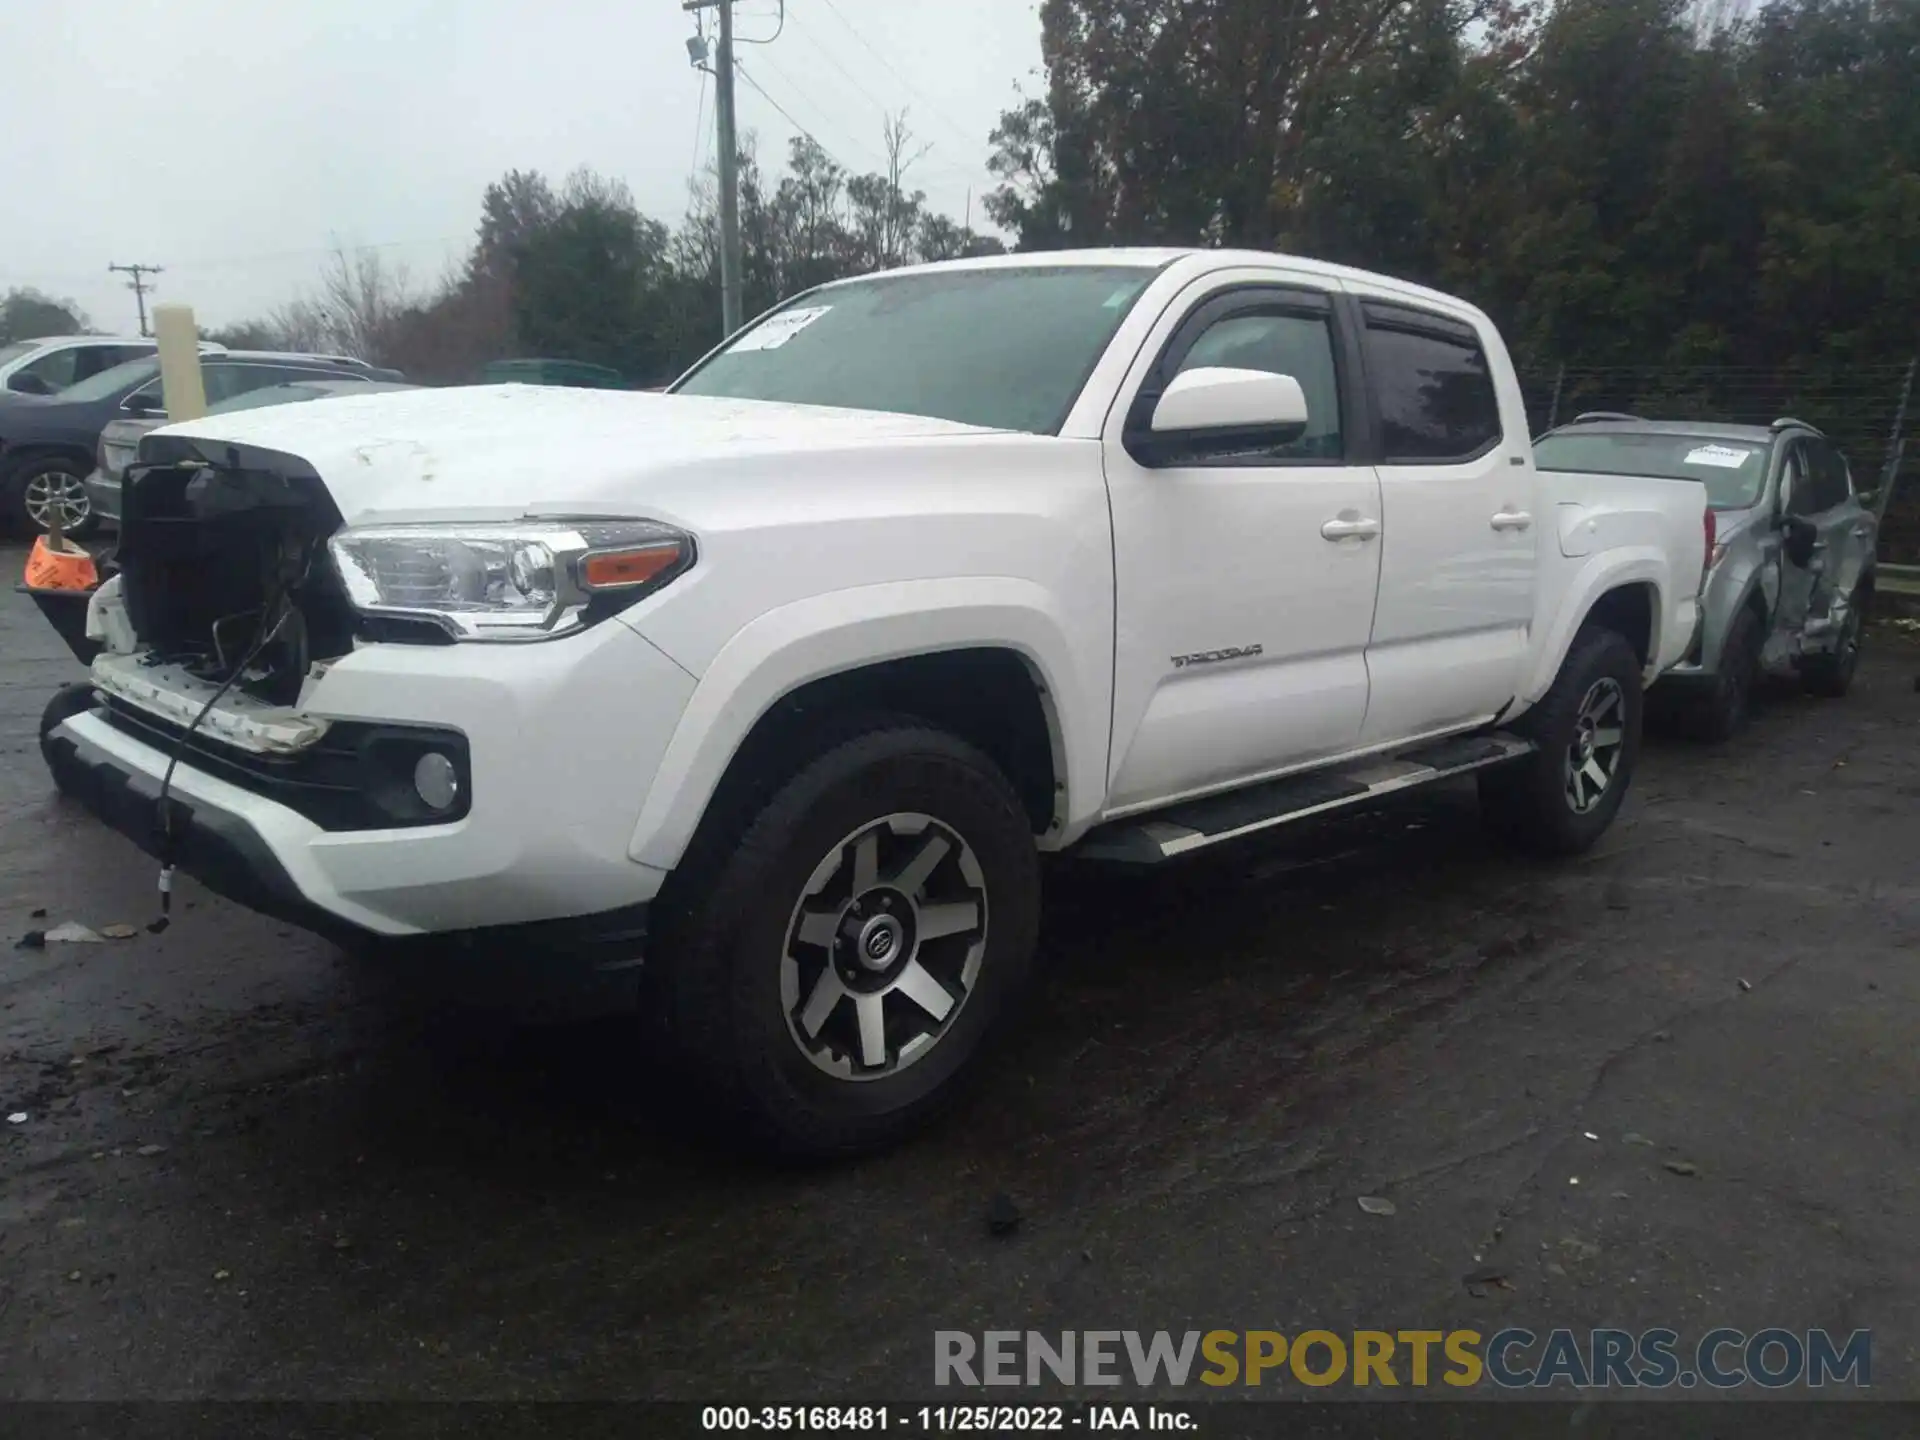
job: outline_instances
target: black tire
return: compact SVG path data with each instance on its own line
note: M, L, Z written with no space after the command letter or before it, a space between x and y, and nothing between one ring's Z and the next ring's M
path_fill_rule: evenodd
M1710 690L1693 699L1680 713L1681 728L1689 737L1710 743L1723 743L1739 733L1751 719L1765 638L1764 622L1752 608L1744 605L1733 620L1722 648L1720 663Z
M1831 653L1812 656L1803 660L1800 669L1803 686L1810 694L1824 698L1842 699L1848 692L1856 672L1864 632L1869 593L1863 589L1855 591L1848 606L1848 613L1837 648Z
M74 539L85 538L98 530L101 521L84 489L89 468L74 457L55 455L29 456L9 470L4 488L15 511L16 520L29 535L45 533L48 527L44 519L43 491L51 485L72 497L70 503L81 507L80 518L65 528L65 534Z
M83 682L64 686L54 694L44 709L39 724L39 743L42 755L54 775L56 785L60 785L59 772L53 769L50 735L62 722L93 707L96 701L92 684Z
M1538 749L1523 760L1482 773L1479 786L1483 814L1492 830L1506 842L1537 855L1566 856L1587 850L1612 823L1632 779L1640 747L1643 710L1640 661L1629 641L1614 631L1590 624L1581 628L1549 692L1510 728L1535 741ZM1606 781L1583 809L1577 806L1571 773L1579 745L1618 728L1618 740L1604 748L1615 750ZM1593 725L1592 704L1609 699L1608 685L1620 716L1619 726ZM1578 794L1585 799L1594 786L1583 777ZM1588 758L1599 758L1602 748L1589 743Z
M646 967L646 1001L664 1023L674 1056L757 1145L791 1157L841 1155L883 1146L923 1124L957 1094L1026 980L1038 931L1040 870L1030 822L1011 784L984 754L948 733L908 719L875 718L822 738L749 820L700 835L663 896ZM943 1020L896 989L880 994L879 1065L868 1071L865 993L925 963L953 1005ZM961 856L974 857L978 930L922 939L911 928L933 913L934 885L967 887ZM897 936L899 969L872 974L861 969L868 930L905 894L909 930ZM884 881L905 876L933 833L893 833L887 816L928 816L939 828L943 857L910 892L888 890ZM829 945L804 939L804 900L816 911L840 914ZM869 833L878 847L864 874L877 882L862 892L859 856ZM908 1059L909 1033L936 1031ZM822 1021L811 1018L820 994L830 994Z

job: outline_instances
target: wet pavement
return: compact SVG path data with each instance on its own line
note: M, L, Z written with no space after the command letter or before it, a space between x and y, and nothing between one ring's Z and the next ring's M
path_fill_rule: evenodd
M935 1131L891 1154L835 1168L780 1170L738 1158L695 1131L622 1022L532 1028L469 1013L183 882L168 932L101 944L11 949L21 932L62 921L142 924L155 913L153 864L52 793L34 742L39 708L77 669L30 603L8 591L0 605L0 1109L28 1116L0 1132L0 1397L900 1398L931 1395L934 1329L1573 1328L1871 1328L1875 1394L1920 1396L1920 645L1879 632L1846 702L1776 697L1747 736L1720 751L1652 742L1623 817L1593 855L1563 866L1519 862L1482 842L1467 787L1135 881L1061 868L1051 877L1036 1003L981 1087ZM988 1234L988 1206L1003 1191L1025 1218L1013 1235ZM1391 1199L1393 1215L1364 1213L1361 1195Z

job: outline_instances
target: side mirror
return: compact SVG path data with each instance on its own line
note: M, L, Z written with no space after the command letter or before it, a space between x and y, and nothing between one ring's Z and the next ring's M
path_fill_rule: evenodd
M150 415L160 412L163 407L161 396L137 391L127 397L124 407L130 413L140 415Z
M1146 434L1136 437L1137 446L1151 462L1168 463L1181 458L1258 450L1292 443L1305 434L1310 415L1304 393L1296 378L1260 371L1221 367L1199 367L1176 376L1155 404Z
M41 396L51 395L54 391L40 376L26 372L19 372L10 377L7 382L8 389L20 393Z

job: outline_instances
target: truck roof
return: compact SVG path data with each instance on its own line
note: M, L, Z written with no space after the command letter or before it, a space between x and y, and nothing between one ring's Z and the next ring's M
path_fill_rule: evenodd
M1145 269L1166 269L1182 262L1194 262L1195 274L1242 265L1271 265L1279 261L1289 268L1334 281L1356 281L1375 288L1389 290L1410 299L1471 312L1484 318L1484 313L1459 297L1386 275L1283 252L1183 247L1113 247L1070 250L1018 252L940 261L880 272L883 276L955 271L1074 266L1133 266ZM820 286L822 290L875 277L857 276Z

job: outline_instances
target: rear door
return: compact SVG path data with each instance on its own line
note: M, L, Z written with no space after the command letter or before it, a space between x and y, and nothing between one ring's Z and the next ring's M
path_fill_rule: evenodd
M1537 535L1547 517L1537 516L1524 408L1499 338L1490 327L1400 301L1362 299L1367 388L1375 409L1384 536L1379 596L1368 653L1371 698L1362 743L1385 744L1489 719L1517 694L1529 649L1535 593Z

